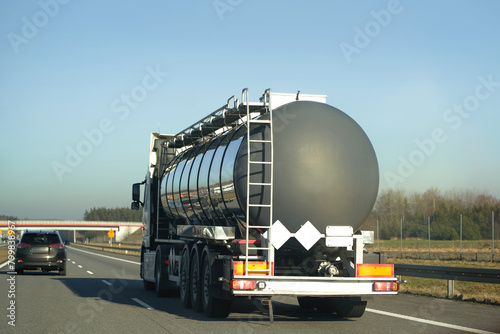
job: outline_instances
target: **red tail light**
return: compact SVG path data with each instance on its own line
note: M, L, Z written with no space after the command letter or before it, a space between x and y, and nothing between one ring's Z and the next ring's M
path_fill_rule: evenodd
M399 290L399 286L398 282L375 282L373 288L374 291L397 291Z
M64 247L64 245L60 243L56 244L52 244L48 247L52 248L56 248L63 249Z
M235 290L253 290L257 289L257 282L254 280L232 280L231 283L231 288Z
M31 246L30 244L20 243L17 245L17 248L22 249L20 248L31 247Z

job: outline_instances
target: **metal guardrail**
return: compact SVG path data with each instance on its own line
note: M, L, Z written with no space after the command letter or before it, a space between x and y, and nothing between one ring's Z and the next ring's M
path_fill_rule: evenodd
M437 266L419 265L399 264L395 264L395 275L402 276L407 276L428 278L445 279L447 280L447 297L450 298L454 296L454 284L455 280L488 283L493 283L500 284L500 269L469 268L465 267L451 267Z
M118 247L103 246L97 245L92 245L76 243L73 243L69 245L74 245L78 247L78 246L83 247L90 247L103 250L108 250L123 251L127 251L136 252L140 253L141 249L140 248L136 248Z
M451 267L437 266L419 265L399 264L395 264L395 274L397 275L419 277L443 279L450 280L469 281L474 282L493 283L500 284L500 269L469 268L465 267Z

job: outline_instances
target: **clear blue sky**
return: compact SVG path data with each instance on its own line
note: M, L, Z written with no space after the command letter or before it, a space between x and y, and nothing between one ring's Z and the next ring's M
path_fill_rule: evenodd
M134 1L4 0L0 7L0 213L33 219L81 219L85 210L94 207L129 207L131 184L143 180L146 173L150 132L176 133L222 105L228 97L249 86L251 100L256 100L267 87L276 92L326 94L328 103L346 112L362 126L372 141L379 160L382 190L391 187L420 192L434 186L444 191L452 189L478 189L500 198L500 1L297 1L222 0L174 1Z

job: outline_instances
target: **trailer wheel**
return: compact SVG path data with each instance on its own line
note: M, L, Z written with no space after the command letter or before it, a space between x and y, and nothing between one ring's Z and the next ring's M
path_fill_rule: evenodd
M339 316L348 318L353 317L361 317L364 313L366 306L367 302L361 300L361 297L336 297L334 303L335 301L335 308Z
M297 297L297 298L300 308L305 309L312 309L316 307L316 299L318 298L310 297Z
M200 259L196 250L191 257L190 268L190 279L191 285L190 283L191 297L191 304L193 308L196 312L202 312L201 296L200 271Z
M204 312L207 316L217 318L226 318L230 313L232 301L230 300L216 298L214 295L214 278L212 274L212 268L209 254L206 253L203 260L203 264L201 278L202 292L202 303Z
M190 287L190 277L189 272L190 274L189 267L190 267L189 262L189 249L186 247L183 252L181 261L180 274L180 297L182 305L187 308L191 308Z
M322 298L316 298L316 302L315 306L319 312L324 313L331 313L335 311L336 309L336 301L335 297L324 297Z
M335 311L335 301L333 297L297 297L300 308L305 309L312 309L316 308L319 312L324 313L331 313Z

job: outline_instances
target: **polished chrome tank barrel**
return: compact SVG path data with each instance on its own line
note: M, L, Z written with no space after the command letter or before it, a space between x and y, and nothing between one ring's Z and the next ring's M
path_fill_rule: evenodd
M273 110L274 144L273 221L280 220L293 234L308 220L323 234L327 225L348 226L358 229L372 210L378 192L379 174L377 159L373 148L366 134L354 120L341 111L327 104L308 101L295 101ZM172 219L176 219L179 224L229 226L238 227L241 233L245 227L247 181L247 128L241 125L202 144L193 147L177 155L164 170L161 186L161 201L165 212ZM253 166L250 173L251 183L268 182L269 166ZM267 203L270 195L262 188L253 186L250 195L250 203ZM248 214L255 225L268 220L269 211L262 208L252 208ZM262 160L269 152L267 144L251 143L260 147L253 147L251 160ZM263 126L252 130L251 139L263 139L268 128Z

